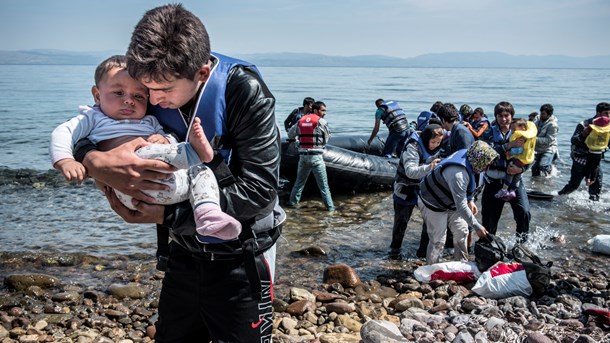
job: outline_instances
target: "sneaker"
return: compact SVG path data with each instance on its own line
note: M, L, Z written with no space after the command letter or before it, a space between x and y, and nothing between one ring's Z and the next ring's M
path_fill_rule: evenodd
M599 195L590 195L589 200L594 201L599 201Z
M506 189L503 188L499 190L495 195L496 198L503 198L509 195L509 191Z

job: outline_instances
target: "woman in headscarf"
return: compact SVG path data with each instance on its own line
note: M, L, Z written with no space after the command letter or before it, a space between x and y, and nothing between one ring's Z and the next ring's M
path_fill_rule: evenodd
M419 135L416 131L410 136L402 151L395 178L393 198L394 208L394 222L391 241L389 259L402 259L401 248L407 226L413 210L417 203L420 179L433 169L440 160L437 156L440 150L444 132L441 126L436 124L429 124Z

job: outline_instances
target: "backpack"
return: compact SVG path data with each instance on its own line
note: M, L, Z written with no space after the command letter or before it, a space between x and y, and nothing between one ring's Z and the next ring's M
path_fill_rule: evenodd
M551 277L551 267L553 263L550 261L545 264L543 264L538 256L522 244L517 244L512 248L513 259L518 262L523 264L526 272L527 278L531 285L533 290L533 295L539 296L545 293L549 288Z
M505 262L509 260L507 249L503 241L497 236L489 233L486 237L478 240L474 245L475 261L480 271L484 272L498 262Z

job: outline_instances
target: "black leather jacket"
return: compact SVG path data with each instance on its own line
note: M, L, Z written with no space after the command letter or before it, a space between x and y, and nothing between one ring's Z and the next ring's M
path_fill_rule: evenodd
M259 239L265 241L264 235L268 231L279 226L285 219L285 214L278 204L279 169L281 152L281 139L275 116L275 99L263 81L253 69L242 66L235 66L229 75L225 96L226 100L226 122L228 135L222 140L223 148L231 148L231 158L228 166L221 158L217 158L209 165L216 175L220 185L221 206L224 212L239 220L243 226L241 241L251 228ZM164 226L171 227L170 235L174 241L190 251L211 251L222 254L236 252L241 245L237 241L232 244L215 244L204 246L196 242L194 217L190 203L186 201L179 204L166 206ZM259 242L259 245L266 245L274 242ZM227 176L233 180L226 183Z

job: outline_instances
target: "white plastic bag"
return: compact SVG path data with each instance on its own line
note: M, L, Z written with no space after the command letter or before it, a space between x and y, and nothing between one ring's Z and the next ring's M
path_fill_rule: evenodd
M439 279L442 280L454 280L457 282L471 282L476 280L481 274L475 262L466 262L452 261L450 262L436 263L436 264L420 266L414 272L414 277L420 282L428 282Z
M598 235L588 241L589 244L592 245L591 249L593 252L600 253L607 255L610 255L610 235Z
M519 295L528 296L532 294L533 290L528 280L524 266L520 263L514 262L510 263L498 262L488 270L482 273L472 290L479 295L487 298L496 299Z

